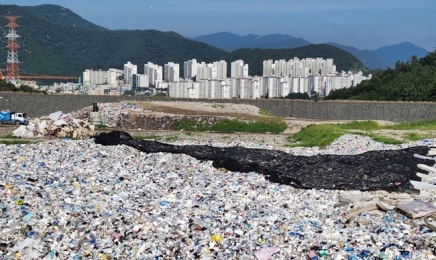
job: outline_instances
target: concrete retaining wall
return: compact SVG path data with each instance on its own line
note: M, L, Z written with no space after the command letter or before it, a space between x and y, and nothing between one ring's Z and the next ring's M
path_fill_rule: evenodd
M285 117L290 116L298 118L325 120L381 120L402 122L407 121L409 122L414 121L436 119L436 103L426 102L385 102L331 101L322 101L318 102L298 100L275 100L263 99L251 100L236 99L223 101L228 102L242 104L250 104L266 110L277 116ZM91 106L93 102L104 103L141 100L151 100L147 97L96 96L82 95L44 95L40 94L6 93L10 96L11 110L26 113L31 118L43 116L60 110L66 113L86 107ZM204 100L174 99L164 98L158 99L154 98L152 100L206 102L210 102L221 103L221 100ZM0 99L0 109L6 109L6 104Z

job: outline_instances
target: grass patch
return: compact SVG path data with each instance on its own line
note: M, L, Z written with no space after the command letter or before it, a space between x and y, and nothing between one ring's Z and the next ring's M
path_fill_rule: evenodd
M21 139L21 137L14 136L11 134L9 134L0 138L9 139Z
M382 129L389 126L382 126L374 121L352 121L352 122L340 124L319 124L317 125L313 124L303 128L297 133L287 138L288 142L291 143L286 146L293 147L297 146L310 147L316 146L321 147L325 147L344 134L356 134L370 137L371 138L376 141L388 144L400 144L402 141L376 134L371 131Z
M258 113L261 115L270 116L274 116L272 113L264 109L260 109Z
M12 141L6 140L1 140L0 142L1 144L10 145L24 144L28 144L32 142L29 141L23 140L10 140Z
M303 128L298 132L293 135L288 137L287 140L292 144L286 145L292 147L296 146L311 147L315 146L324 147L326 146L345 133L339 129L336 125L332 124L316 125L313 124Z
M403 130L435 130L436 128L436 120L423 120L425 121L409 122L403 122L398 124L386 126L384 126L384 129Z
M94 126L98 129L104 129L108 128L108 126L103 124L99 124Z
M216 122L211 125L205 125L202 123L195 120L185 119L178 121L173 124L173 128L176 130L193 131L209 131L230 133L237 132L260 133L280 133L284 131L287 127L286 123L274 118L261 118L254 120L232 119L226 119Z
M356 129L366 131L382 129L382 125L381 127L377 122L373 121L352 121L352 122L340 124L334 124L336 125L340 128L339 129L345 130L349 130Z
M394 145L403 143L402 141L392 138L379 135L369 132L365 132L367 133L362 133L361 135L367 136L374 140L375 141L387 144L392 144Z
M141 135L135 135L131 137L135 140L160 140L161 138L161 137L157 135L151 134L152 135L147 135L143 136Z
M401 137L407 140L413 141L417 141L421 140L434 138L434 136L430 133L424 134L420 134L415 132L412 132L408 133L404 133Z
M216 108L224 108L224 105L222 104L218 104L214 103L214 105L213 103L211 107Z
M415 141L416 141L424 139L420 134L413 132L409 133L406 133L402 135L403 138L408 140Z
M178 140L179 139L178 136L172 135L174 136L168 136L164 139L168 142L174 142Z

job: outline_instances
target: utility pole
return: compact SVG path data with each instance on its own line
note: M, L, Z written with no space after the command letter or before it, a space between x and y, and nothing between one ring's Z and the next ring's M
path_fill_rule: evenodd
M5 81L12 84L16 85L20 82L19 77L18 56L17 51L19 47L16 40L20 36L17 34L15 29L18 27L16 20L21 16L2 16L9 20L8 26L9 32L5 37L7 38L7 50L8 48L7 63Z

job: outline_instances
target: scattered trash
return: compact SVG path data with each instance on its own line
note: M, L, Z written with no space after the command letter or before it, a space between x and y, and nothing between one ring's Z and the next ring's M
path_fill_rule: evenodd
M43 117L35 119L30 120L29 125L25 126L23 125L13 131L12 135L16 137L26 138L26 139L46 137L61 138L65 138L65 137L77 139L82 139L94 135L94 126L85 121L71 117L71 114L63 114L60 110L51 114L47 117Z
M280 251L280 249L275 247L264 247L254 253L255 257L259 260L266 260L270 259L271 256Z
M428 216L436 212L436 207L431 203L418 200L414 200L404 204L398 205L397 208L399 210L407 216L413 219L419 218L423 217Z
M261 162L282 171L279 155L292 154L262 149L246 150L236 147L193 146L192 156L185 154L184 147L154 142L137 142L137 149L121 144L133 142L131 137L121 132L102 134L110 143L114 137L119 141L113 147L96 144L93 139L78 140L60 139L23 145L0 146L0 258L9 259L210 259L378 259L430 259L435 257L435 223L431 216L436 210L433 205L434 198L432 189L413 193L393 193L382 190L358 191L320 188L316 189L300 189L278 182L269 181L270 176L261 172L253 159L248 164L237 162L238 156L224 157L222 162L204 156L213 151L217 156L229 151L232 156L242 151L259 156L247 158L265 158ZM404 182L408 179L371 179L383 173L383 168L374 167L375 174L366 173L358 177L356 186L369 181L387 180L396 192L403 192L394 182ZM415 166L422 158L413 157L414 153L425 154L426 149L418 148L394 152L403 159L411 157ZM324 157L303 158L314 165L322 158L338 160L346 166L351 162L349 156L331 155ZM384 160L391 160L387 153L373 152L369 158L384 156ZM411 209L413 217L426 216L412 220L402 213L404 209ZM55 121L71 122L61 114ZM326 168L325 180L335 169ZM35 131L39 125L35 123L26 130ZM428 198L429 202L414 199L419 196ZM367 155L362 154L362 162L368 164ZM144 152L140 150L141 145L147 145ZM354 145L363 139L354 138ZM393 170L397 175L406 172ZM393 211L396 206L402 210ZM146 149L156 149L153 153Z

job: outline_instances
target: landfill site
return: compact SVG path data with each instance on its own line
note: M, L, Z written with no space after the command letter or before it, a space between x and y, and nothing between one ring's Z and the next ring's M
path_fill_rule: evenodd
M27 125L1 126L1 139L12 137L31 141L26 144L0 145L0 259L252 259L257 260L282 259L436 259L436 147L433 138L396 145L380 143L362 135L346 134L325 147L286 147L286 137L306 125L317 122L285 118L289 128L282 134L264 134L189 132L170 130L172 121L184 118L213 123L220 118L260 117L258 108L251 105L145 101L133 103L101 103L68 113L57 111L39 118L31 118ZM155 138L134 138L139 135Z

